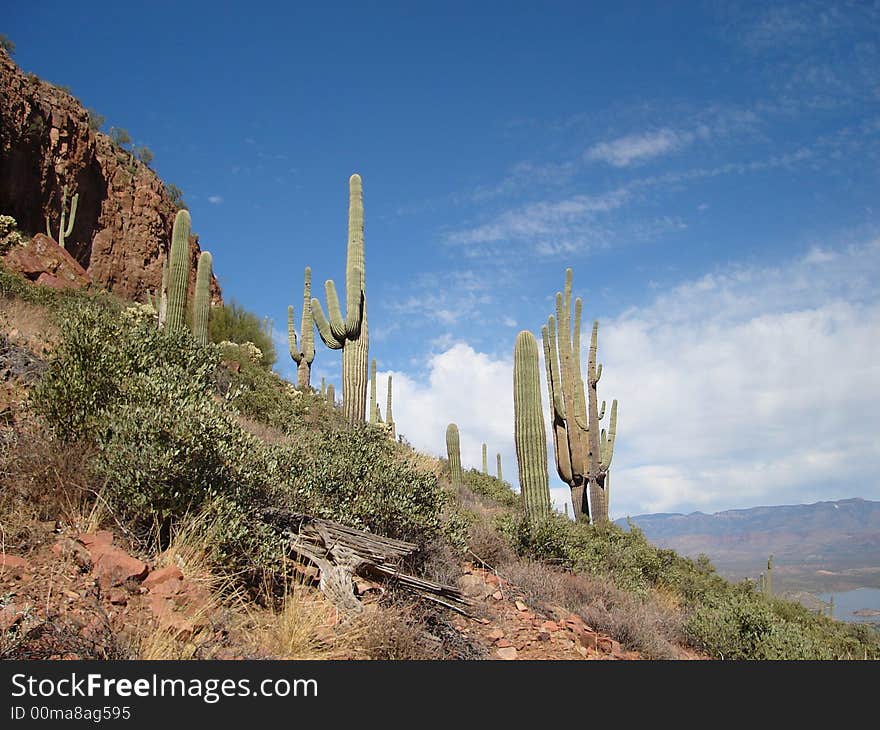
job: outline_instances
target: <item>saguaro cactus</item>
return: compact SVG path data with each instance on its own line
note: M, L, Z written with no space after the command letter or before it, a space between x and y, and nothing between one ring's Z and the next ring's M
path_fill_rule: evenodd
M515 443L523 505L527 516L532 519L549 515L550 510L550 496L547 466L546 434L541 401L537 343L533 333L523 329L516 338L514 354L514 397Z
M552 422L552 428L556 465L560 478L570 485L575 520L585 518L595 523L605 522L608 518L608 495L606 479L612 458L617 424L617 400L612 403L608 432L601 431L599 423L605 412L604 402L600 414L596 387L602 373L602 366L596 364L598 322L594 322L590 346L587 373L587 397L580 364L580 343L582 300L578 297L575 302L574 327L572 331L571 308L572 273L569 267L566 272L564 293L556 293L556 312L559 329L557 338L556 322L551 314L542 330Z
M350 195L346 273L346 315L342 315L334 282L328 279L325 283L329 323L318 300L312 299L312 313L322 340L329 349L343 349L343 409L349 422L356 423L365 421L368 353L368 330L365 285L364 224L362 182L359 175L353 174L349 182Z
M331 383L327 385L326 392L326 397L327 401L331 406L335 406L336 401L335 396L335 390L334 385Z
M288 306L288 338L290 355L297 365L298 387L302 390L307 390L310 386L310 377L311 365L315 357L313 320L311 305L311 269L306 266L304 277L303 311L301 325L300 339L302 347L297 343L297 336L294 324L294 309L292 305Z
M166 325L170 331L183 330L186 326L186 307L190 265L190 255L189 238L191 226L191 218L189 212L185 209L181 209L176 215L173 227L170 260Z
M502 461L501 454L497 453L496 457L497 465L497 478L499 481L503 481L502 470Z
M488 475L487 447L487 443L482 443L482 472L484 475Z
M450 423L447 428L446 435L447 452L450 471L453 487L458 488L462 485L462 470L460 452L460 440L458 428L455 423Z
M392 440L396 440L396 427L392 413L392 375L389 374L387 384L386 415L386 424L389 431L389 434Z
M773 556L772 554L768 557L767 566L767 570L765 587L765 591L768 596L772 596L772 568Z
M372 358L370 366L370 422L374 424L378 424L382 423L381 412L378 404L376 384L376 360Z
M198 259L196 284L193 314L193 333L197 341L206 346L209 340L208 330L210 307L210 284L212 268L212 254L207 251L202 251Z
M58 234L56 238L57 243L63 248L65 248L65 239L71 235L75 221L78 199L78 193L73 194L68 212L67 207L68 186L64 185L62 189L62 198ZM49 216L46 215L46 224L47 234L51 239L53 236L51 229ZM65 217L69 215L66 228L65 227Z

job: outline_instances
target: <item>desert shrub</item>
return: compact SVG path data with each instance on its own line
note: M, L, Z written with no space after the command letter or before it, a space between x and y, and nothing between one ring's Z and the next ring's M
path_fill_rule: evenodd
M90 129L95 132L99 131L106 121L105 117L91 108L90 107L87 111L88 120Z
M20 245L24 243L24 238L18 229L16 220L12 216L4 215L0 215L0 255L4 254L14 246Z
M271 369L277 359L273 342L269 334L265 332L262 323L258 317L232 300L227 304L211 308L209 324L209 336L212 342L217 343L228 341L238 344L250 342L258 348L262 354L261 364L266 369Z
M188 332L172 332L156 329L148 320L126 320L111 310L97 306L73 307L61 317L62 342L50 364L48 372L33 394L35 406L62 440L74 439L85 433L96 433L107 428L111 414L122 405L143 404L150 408L149 398L165 386L191 394L203 393L209 388L218 359L217 349L200 347Z
M439 486L433 474L420 471L398 456L395 446L382 431L366 423L347 429L314 430L300 440L296 448L287 448L289 477L278 497L314 515L344 522L349 525L392 537L421 543L442 533L442 509L448 497Z
M490 499L505 507L518 508L521 503L519 494L514 491L508 482L499 480L495 477L487 475L475 469L469 469L463 472L463 484L474 492Z
M120 149L124 149L133 142L126 129L115 127L111 127L109 136L113 145Z

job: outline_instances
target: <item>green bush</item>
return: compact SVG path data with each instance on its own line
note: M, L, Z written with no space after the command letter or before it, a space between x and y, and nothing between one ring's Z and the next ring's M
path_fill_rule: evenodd
M228 304L211 308L209 324L209 337L213 343L232 342L237 344L252 343L259 349L262 354L261 366L269 370L277 360L273 341L265 331L259 318L232 300Z
M514 491L508 482L499 480L495 477L487 475L476 469L470 469L463 472L463 484L476 493L489 498L502 506L516 509L521 506L520 495Z
M267 412L272 418L283 418L291 437L269 444L245 430L239 420L234 380L225 397L216 392L220 349L216 345L200 346L189 333L156 329L153 319L140 317L133 309L117 310L84 302L66 309L61 323L62 341L34 395L34 404L62 443L84 438L97 448L93 466L112 511L155 548L161 548L180 519L204 510L221 510L223 530L217 541L222 563L244 574L280 570L281 543L259 519L259 510L268 504L335 520L395 538L426 544L450 532L442 517L447 498L432 473L417 470L382 431L365 424L355 429L330 421L307 425L308 407L330 409L319 397L300 393L273 374L261 370L261 381L252 373L256 402L270 402Z

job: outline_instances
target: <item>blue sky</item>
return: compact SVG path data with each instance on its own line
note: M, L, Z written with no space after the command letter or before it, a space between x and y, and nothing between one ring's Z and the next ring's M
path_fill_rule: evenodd
M381 375L393 371L398 428L418 449L442 455L446 423L456 420L462 432L464 463L479 466L481 442L504 457L505 476L515 481L510 358L516 333L526 327L538 336L569 265L588 319L600 319L601 396L621 400L611 515L722 509L859 496L879 500L880 326L880 4L875 2L483 3L272 4L188 3L114 4L75 14L63 3L42 2L6 9L0 30L16 43L15 59L24 70L61 85L155 153L153 169L183 190L203 246L212 252L224 296L276 321L280 373L295 377L285 350L286 305L301 306L303 267L311 265L316 291L325 278L344 279L348 176L363 175L371 349ZM313 371L338 383L339 355L319 346ZM553 494L560 508L566 491L551 466Z

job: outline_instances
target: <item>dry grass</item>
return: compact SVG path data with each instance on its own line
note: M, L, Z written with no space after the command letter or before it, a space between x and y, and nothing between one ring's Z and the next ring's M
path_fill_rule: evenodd
M0 295L0 333L6 334L13 343L27 348L37 355L45 355L54 350L58 343L60 336L57 326L52 322L49 314L44 306L30 303L21 300Z
M38 423L31 421L0 434L0 529L7 540L27 542L36 523L53 520L78 532L88 532L100 528L109 517L89 467L91 452L81 444L66 445L62 448Z
M579 615L592 627L613 637L628 649L637 651L649 659L675 659L681 655L680 647L684 641L683 620L681 614L670 600L668 595L660 594L652 595L645 599L619 589L609 582L584 574L574 574L536 562L517 560L499 565L498 572L524 591L527 600L536 604L557 605Z

